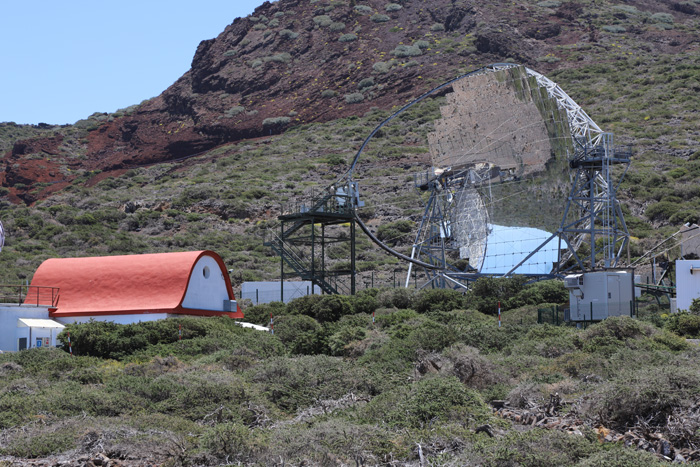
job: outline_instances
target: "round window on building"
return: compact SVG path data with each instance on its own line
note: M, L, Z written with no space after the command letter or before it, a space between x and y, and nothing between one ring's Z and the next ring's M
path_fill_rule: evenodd
M210 270L208 266L205 266L203 270L203 274L204 278L209 278L210 276Z

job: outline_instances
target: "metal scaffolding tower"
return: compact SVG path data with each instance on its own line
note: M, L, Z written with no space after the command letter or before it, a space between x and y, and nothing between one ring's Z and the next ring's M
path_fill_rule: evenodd
M283 297L284 279L295 277L310 281L326 294L356 294L356 222L354 209L360 203L355 181L339 187L331 187L319 196L312 196L309 202L301 202L289 207L278 218L280 222L279 234L270 231L264 243L280 256L280 277ZM332 264L328 257L329 248L343 244L349 245L342 251L349 250L349 261Z

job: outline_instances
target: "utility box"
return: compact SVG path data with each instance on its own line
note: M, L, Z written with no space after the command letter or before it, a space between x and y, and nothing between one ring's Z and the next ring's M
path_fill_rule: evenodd
M609 269L565 276L565 287L570 291L570 309L567 320L574 322L593 321L599 321L612 316L633 316L635 295L634 290L634 275L633 270Z

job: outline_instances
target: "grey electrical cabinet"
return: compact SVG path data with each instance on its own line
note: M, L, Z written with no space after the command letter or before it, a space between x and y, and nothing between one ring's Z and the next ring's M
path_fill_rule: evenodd
M634 270L623 270L615 269L611 270L596 271L570 275L565 277L565 285L570 294L570 309L567 320L576 322L585 321L599 321L612 316L632 316L634 308Z

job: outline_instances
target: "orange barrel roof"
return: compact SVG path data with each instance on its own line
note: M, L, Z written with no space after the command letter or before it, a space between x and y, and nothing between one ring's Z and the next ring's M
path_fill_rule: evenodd
M45 260L35 272L31 286L60 288L56 308L49 313L52 317L160 313L173 313L208 316L228 316L232 318L243 318L240 307L234 312L189 309L182 306L193 269L198 260L204 256L211 256L218 264L225 281L229 299L235 300L230 280L223 261L219 255L211 251L185 252L74 258L58 258ZM26 299L31 304L31 296Z

